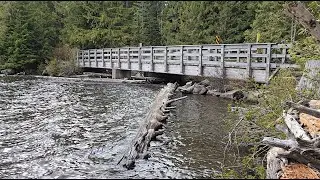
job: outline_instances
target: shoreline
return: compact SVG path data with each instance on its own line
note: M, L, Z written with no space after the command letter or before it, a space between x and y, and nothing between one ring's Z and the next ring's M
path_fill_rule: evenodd
M115 83L119 83L138 84L148 84L146 80L136 80L120 79L102 78L98 78L80 77L58 77L50 76L32 75L8 75L0 74L0 77L30 77L46 79L59 80L64 80L76 82L98 82Z

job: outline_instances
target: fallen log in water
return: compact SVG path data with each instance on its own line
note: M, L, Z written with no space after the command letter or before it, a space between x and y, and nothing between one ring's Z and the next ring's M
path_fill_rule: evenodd
M316 178L320 178L320 139L319 135L320 129L317 110L300 105L299 103L287 102L286 104L292 107L284 115L284 119L285 125L277 126L277 129L287 134L287 139L283 140L269 137L264 137L262 142L272 147L267 154L267 178L277 179L282 178L303 178L307 177ZM315 102L314 100L309 102Z
M128 169L133 169L135 164L135 160L138 158L142 158L146 159L150 156L147 152L150 142L150 141L154 140L156 136L163 134L164 130L162 129L165 125L166 120L168 117L171 109L175 107L169 106L174 102L186 98L187 96L182 97L174 99L170 99L172 98L177 87L177 83L168 83L165 87L161 89L150 108L149 112L146 117L144 121L141 125L136 136L133 140L128 150L119 161L118 164L122 163L121 164Z

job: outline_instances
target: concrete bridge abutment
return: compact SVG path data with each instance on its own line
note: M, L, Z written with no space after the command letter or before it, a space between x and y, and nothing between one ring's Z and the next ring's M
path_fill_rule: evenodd
M113 68L112 71L112 79L121 79L126 78L130 79L131 77L131 70L125 70L117 69Z

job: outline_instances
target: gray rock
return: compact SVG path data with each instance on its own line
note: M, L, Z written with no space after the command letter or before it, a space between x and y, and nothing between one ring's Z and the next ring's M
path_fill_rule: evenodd
M24 72L20 72L15 75L26 75L26 73Z
M194 85L193 94L199 94L202 89L205 88L204 85L196 84Z
M210 81L207 79L204 80L199 83L200 84L205 86L209 86L210 85Z
M209 90L205 87L203 87L199 93L201 95L205 95L208 91Z
M2 70L1 73L7 75L13 75L15 73L13 69L4 69L6 70Z

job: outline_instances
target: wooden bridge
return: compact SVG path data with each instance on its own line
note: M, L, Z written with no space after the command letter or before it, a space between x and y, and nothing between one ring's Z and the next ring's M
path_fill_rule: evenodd
M291 46L287 44L260 43L246 44L219 44L197 45L161 46L149 46L131 47L111 48L97 49L79 50L77 54L77 61L80 67L113 69L113 78L123 77L123 74L131 74L131 70L146 72L162 73L183 75L213 77L245 80L251 78L258 82L266 83L271 75L277 68L300 67L290 62L290 56L287 51Z

